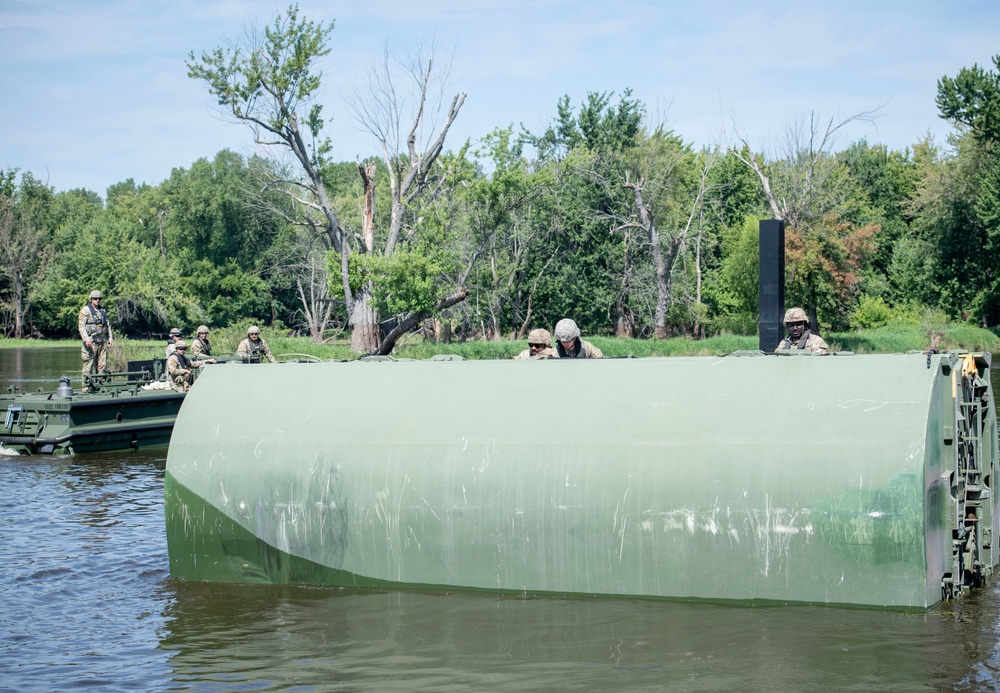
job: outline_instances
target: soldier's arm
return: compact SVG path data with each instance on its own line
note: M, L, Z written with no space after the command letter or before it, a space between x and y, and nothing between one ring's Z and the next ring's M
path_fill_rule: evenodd
M87 316L86 313L86 308L82 308L80 312L78 320L78 330L81 336L81 339L85 342L89 339L89 335L87 334L86 327L87 322L86 321Z
M825 341L821 337L816 337L816 341L813 347L814 353L821 355L828 355L831 353L829 347Z

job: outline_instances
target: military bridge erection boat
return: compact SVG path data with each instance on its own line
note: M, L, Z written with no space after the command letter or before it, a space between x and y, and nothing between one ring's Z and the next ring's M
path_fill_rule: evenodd
M355 362L253 369L208 369L180 410L167 458L165 508L171 575L187 580L480 591L519 595L591 595L765 603L795 602L923 609L982 584L997 566L997 427L988 354L785 355L757 353L722 357L579 360Z
M0 447L26 454L64 454L102 452L166 446L185 395L158 381L154 361L131 362L126 372L99 374L87 377L87 392L74 391L68 377L63 377L54 392L16 393L12 387L6 395L0 395L0 411L5 418L0 433Z

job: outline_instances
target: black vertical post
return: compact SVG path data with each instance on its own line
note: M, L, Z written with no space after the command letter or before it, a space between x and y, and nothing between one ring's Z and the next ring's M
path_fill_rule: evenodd
M759 221L759 347L762 352L773 352L783 337L784 289L785 260L784 249L784 221L772 219Z

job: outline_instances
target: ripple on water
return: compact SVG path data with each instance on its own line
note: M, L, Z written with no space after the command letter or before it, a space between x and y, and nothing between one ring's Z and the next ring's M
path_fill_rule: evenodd
M995 586L922 615L809 607L745 608L625 600L500 598L489 595L379 592L177 582L169 579L162 513L163 458L130 455L117 458L0 458L0 539L5 567L0 573L0 685L27 692L75 689L117 691L128 690L507 691L567 690L588 691L874 691L997 690L1000 595Z

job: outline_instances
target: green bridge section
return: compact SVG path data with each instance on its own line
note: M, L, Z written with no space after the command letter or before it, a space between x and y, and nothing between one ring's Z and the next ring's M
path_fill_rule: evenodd
M882 356L749 356L561 361L372 361L207 369L183 404L171 439L164 487L171 574L181 579L486 591L520 594L599 595L751 602L777 601L924 608L986 579L997 561L992 546L998 520L989 486L997 461L997 430L986 357L910 354Z

